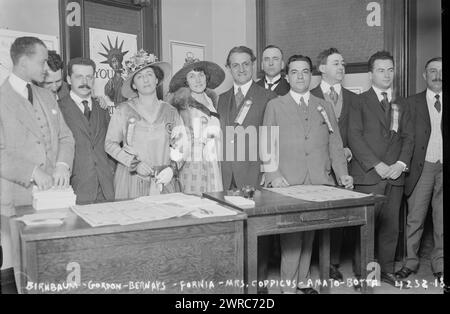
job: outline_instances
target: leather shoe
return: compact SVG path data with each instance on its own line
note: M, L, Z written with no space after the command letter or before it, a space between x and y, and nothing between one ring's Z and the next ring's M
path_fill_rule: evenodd
M341 281L343 280L343 276L341 272L339 271L338 267L334 265L330 265L329 277L332 279L334 279L336 281Z
M434 277L440 281L444 282L443 281L443 272L435 272L437 273L433 273Z
M397 279L394 273L391 273L381 272L381 281L385 282L397 288L405 289L409 289L408 285L407 287L407 282L400 280Z
M297 291L299 291L303 294L320 294L315 289L311 288L297 288Z
M416 272L412 270L405 266L403 266L400 270L395 273L396 278L401 279L407 278L407 277L413 273L417 273Z

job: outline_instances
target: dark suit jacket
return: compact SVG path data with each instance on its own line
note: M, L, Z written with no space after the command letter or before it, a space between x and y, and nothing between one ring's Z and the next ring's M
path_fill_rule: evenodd
M342 109L341 114L338 121L339 129L343 144L344 147L348 147L348 132L349 118L350 108L356 105L358 101L358 95L342 87L343 99ZM310 91L313 95L321 99L325 99L323 92L319 84L318 86Z
M431 132L431 126L430 117L427 105L426 95L426 91L412 96L406 100L410 109L413 123L415 130L415 144L411 162L410 171L406 176L405 183L405 193L408 197L412 193L418 181L423 169L427 148Z
M219 96L218 105L218 112L220 116L221 127L223 134L223 150L222 177L224 190L227 190L230 186L233 174L238 188L248 185L259 188L261 176L259 154L259 138L254 138L249 146L249 136L245 136L246 140L245 145L245 161L238 161L238 136L234 133L227 135L227 126L236 127L234 121L238 113L235 102L234 87ZM244 129L250 126L256 127L256 134L259 135L259 126L262 125L265 109L268 101L278 96L274 92L267 90L259 86L253 82L243 101L251 100L252 104L248 113L242 124ZM228 153L234 157L232 161L227 161L227 146L231 147ZM253 157L256 153L256 159L249 157ZM231 150L234 148L234 156Z
M107 200L114 200L114 188L113 186L114 164L107 155L104 148L105 144L105 138L110 118L108 112L102 109L99 105L96 100L92 100L92 111L89 123L83 114L69 94L58 102L62 113L67 124L71 130L75 139L75 155L71 180L71 184L77 197L77 203L83 203L95 201L97 196L97 190L99 183Z
M290 85L285 78L285 77L282 76L280 81L279 83L273 91L274 92L279 96L283 96L287 94L290 90ZM255 83L262 87L265 88L264 77L259 80Z
M366 185L374 185L380 182L381 178L376 172L374 167L380 162L383 162L389 166L393 164L397 161L403 161L409 169L414 145L414 130L408 106L405 99L401 98L394 99L393 102L399 106L400 111L398 132L390 131L390 124L386 119L380 103L374 90L372 88L359 96L359 104L351 108L350 115L350 121L348 133L348 143L354 157L350 167L350 175L353 176L355 184ZM388 180L393 185L404 185L404 173L396 180Z

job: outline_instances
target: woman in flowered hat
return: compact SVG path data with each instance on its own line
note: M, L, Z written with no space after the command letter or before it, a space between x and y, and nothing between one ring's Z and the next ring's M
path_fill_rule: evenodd
M156 90L159 85L166 83L170 77L171 66L165 62L158 62L155 56L140 49L134 57L125 62L124 81L122 88L122 95L129 99L118 106L111 119L105 141L105 151L119 162L115 175L115 193L116 199L126 199L162 193L176 192L176 182L177 166L170 158L170 144L172 140L173 128L181 124L181 120L176 109L169 104L158 99Z
M221 171L219 161L221 157L221 134L219 117L216 110L217 96L213 90L221 84L225 77L225 72L216 63L205 61L199 61L188 57L184 66L173 77L170 83L168 101L178 110L186 128L187 140L184 146L177 144L177 149L181 150L185 161L179 176L183 193L200 195L204 192L216 192L223 191Z

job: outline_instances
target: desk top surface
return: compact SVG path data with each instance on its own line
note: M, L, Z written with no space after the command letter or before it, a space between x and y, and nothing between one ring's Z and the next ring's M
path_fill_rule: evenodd
M13 219L28 214L52 212L56 210L39 211L39 213L30 206L24 206L16 208L16 216L11 217L19 231L23 239L28 241L54 239L72 237L94 235L145 230L171 228L228 222L245 220L248 215L232 208L229 209L236 211L237 215L211 217L212 218L197 218L190 216L185 216L181 217L128 225L114 225L98 227L92 227L70 209L58 209L57 212L66 212L67 215L62 225L54 226L36 226L30 227L21 222Z
M282 213L304 211L312 211L324 209L334 209L373 205L384 200L386 198L381 195L374 195L368 194L367 197L355 199L345 199L341 200L317 202L307 201L286 196L264 189L255 192L254 198L255 204L255 208L245 209L241 209L225 201L224 196L228 194L224 192L204 193L203 196L238 209L246 213L249 217L254 216L272 215Z

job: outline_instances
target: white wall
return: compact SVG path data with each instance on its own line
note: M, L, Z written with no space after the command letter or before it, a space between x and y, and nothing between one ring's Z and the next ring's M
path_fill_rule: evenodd
M4 28L12 30L57 36L59 39L59 19L58 0L0 0L0 28Z

